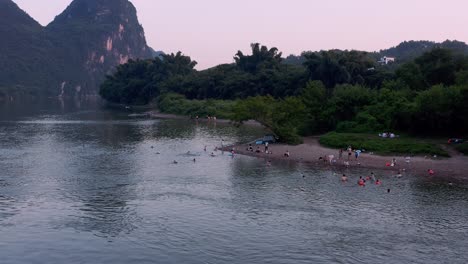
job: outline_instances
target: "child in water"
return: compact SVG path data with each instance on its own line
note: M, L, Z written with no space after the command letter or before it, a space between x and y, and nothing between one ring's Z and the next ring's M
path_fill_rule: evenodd
M358 185L364 187L365 185L365 180L361 178L363 177L361 175L360 178L358 181Z
M342 183L343 182L347 182L347 180L348 180L346 175L344 173L341 178Z

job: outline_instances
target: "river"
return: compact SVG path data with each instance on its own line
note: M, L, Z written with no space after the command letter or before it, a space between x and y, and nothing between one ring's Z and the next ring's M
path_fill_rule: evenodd
M215 146L251 140L265 133L261 128L247 126L236 128L228 125L181 120L163 120L129 117L131 111L111 109L97 102L47 101L0 103L0 263L243 263L468 263L468 186L461 183L449 187L445 182L410 176L398 179L383 175L383 186L368 185L364 189L356 185L358 176L370 173L366 171L350 171L350 183L342 184L339 176L330 171L311 168L304 164L277 160L269 167L264 160L218 152L214 158L209 155Z

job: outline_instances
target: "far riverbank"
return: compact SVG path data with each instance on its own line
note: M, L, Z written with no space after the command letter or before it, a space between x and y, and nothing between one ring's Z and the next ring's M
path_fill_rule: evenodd
M182 115L171 114L163 113L156 111L151 111L144 113L146 114L150 117L152 118L165 119L169 119L188 120L192 120L202 122L211 122L229 124L234 124L231 120L223 119L218 119L214 120L214 119L203 118L199 118L197 119ZM258 126L262 126L260 123L254 120L250 120L242 123L244 125Z

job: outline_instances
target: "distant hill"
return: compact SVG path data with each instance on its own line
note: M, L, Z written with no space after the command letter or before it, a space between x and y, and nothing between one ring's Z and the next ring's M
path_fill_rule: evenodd
M48 96L83 95L97 94L99 86L106 74L110 73L114 67L134 58L149 58L153 56L152 49L147 45L143 29L138 20L135 7L127 0L75 0L47 26L43 27L21 9L11 0L0 0L0 78L0 87L9 87L10 91L15 89Z
M446 41L439 43L431 41L405 41L394 47L388 49L384 49L377 52L369 52L369 55L377 61L383 56L392 57L396 57L396 64L400 64L412 60L417 57L421 56L424 53L438 47L443 48L449 49L457 53L468 55L468 45L464 42L459 41L455 40L451 41L447 39ZM284 59L284 63L296 65L302 64L306 59L301 55L290 55Z
M398 61L402 62L406 62L415 58L422 55L422 54L435 48L442 48L449 49L455 52L468 55L468 46L466 43L454 40L453 41L447 40L446 41L439 43L431 41L405 41L394 47L376 52L376 56L383 57L381 56L395 57Z

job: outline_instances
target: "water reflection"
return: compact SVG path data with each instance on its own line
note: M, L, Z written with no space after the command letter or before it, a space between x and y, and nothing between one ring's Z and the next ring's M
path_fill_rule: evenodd
M221 143L244 142L263 134L261 129L250 127L234 128L228 125L179 120L148 120L128 117L128 112L75 104L59 103L48 106L31 106L32 110L2 108L0 126L0 244L3 250L0 255L10 263L31 263L22 255L41 256L41 261L49 263L64 263L58 256L75 256L80 262L121 263L151 263L157 261L165 263L324 263L333 262L356 263L438 263L468 259L465 249L468 245L464 237L467 231L468 204L467 187L462 182L450 187L445 183L408 175L398 180L386 172L376 172L383 181L383 186L369 185L361 189L356 183L358 177L370 173L364 169L343 170L350 178L348 183L342 183L339 176L342 171L318 170L305 164L285 161L273 161L269 167L266 160L218 153L214 158L208 154ZM210 151L202 151L205 145Z

